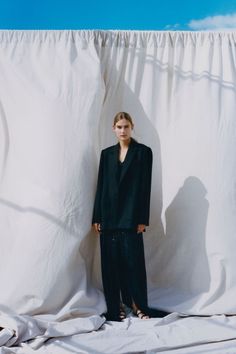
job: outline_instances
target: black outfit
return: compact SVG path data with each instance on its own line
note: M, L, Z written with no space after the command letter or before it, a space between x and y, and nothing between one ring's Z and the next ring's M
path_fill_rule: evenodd
M150 196L151 188L152 160L152 152L150 148L131 139L124 163L119 162L119 143L115 145L103 150L101 154L96 195L92 223L99 223L101 227L100 243L101 249L102 277L105 297L108 311L106 317L110 320L115 320L119 321L120 293L123 301L127 306L131 307L133 302L148 315L153 317L163 315L160 311L148 308L147 301L147 295L146 274L142 233L137 234L137 228L138 224L149 225Z
M95 201L93 217L93 223L101 223L102 230L127 229L131 229L136 230L138 224L149 225L150 196L151 186L152 160L152 152L150 148L142 144L138 143L132 139L124 162L119 177L119 143L104 150L101 153L96 196Z

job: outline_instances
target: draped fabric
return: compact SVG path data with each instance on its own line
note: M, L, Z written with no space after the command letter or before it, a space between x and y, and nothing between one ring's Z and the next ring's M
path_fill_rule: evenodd
M99 329L105 320L100 316L106 309L101 282L99 240L90 229L100 150L117 142L112 130L113 116L120 111L128 111L134 119L134 138L152 148L154 157L153 166L150 226L144 236L149 304L160 309L185 315L219 315L219 326L229 324L223 315L236 314L236 272L235 261L236 239L236 118L236 32L149 32L127 31L0 31L0 285L0 345L4 345L1 353L8 353L7 347L33 339L33 344L27 350L51 337L77 335ZM236 338L227 329L223 337L211 338L211 341ZM181 342L166 343L162 348L181 346ZM177 315L168 319L178 327L179 319ZM191 337L183 345L197 343L197 338L191 343ZM70 349L61 343L62 353ZM235 319L231 316L232 325L236 330ZM158 326L167 326L162 319ZM207 342L207 337L202 336L200 341ZM116 348L115 352L126 352ZM20 347L13 350L20 353Z

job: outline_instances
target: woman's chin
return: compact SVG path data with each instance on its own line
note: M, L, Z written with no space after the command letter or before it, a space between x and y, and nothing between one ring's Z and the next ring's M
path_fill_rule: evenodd
M130 139L130 137L126 136L124 137L119 137L119 140L122 141L129 141Z

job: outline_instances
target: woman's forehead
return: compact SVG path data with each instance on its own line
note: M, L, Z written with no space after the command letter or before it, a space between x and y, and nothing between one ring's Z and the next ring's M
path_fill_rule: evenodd
M127 119L123 118L117 122L116 125L118 126L131 125L129 121Z

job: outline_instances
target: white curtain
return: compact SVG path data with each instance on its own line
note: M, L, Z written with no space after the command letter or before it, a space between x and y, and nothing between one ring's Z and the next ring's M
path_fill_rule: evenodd
M236 144L236 33L101 31L0 31L0 285L0 326L10 331L5 344L13 344L45 333L49 336L78 333L99 328L104 321L99 315L106 310L101 283L99 240L91 231L91 221L100 149L116 143L112 130L113 117L119 111L128 111L135 121L134 138L152 148L154 156L150 226L144 236L149 298L150 305L167 311L197 315L236 314L236 156L235 152ZM32 322L31 331L27 325Z

